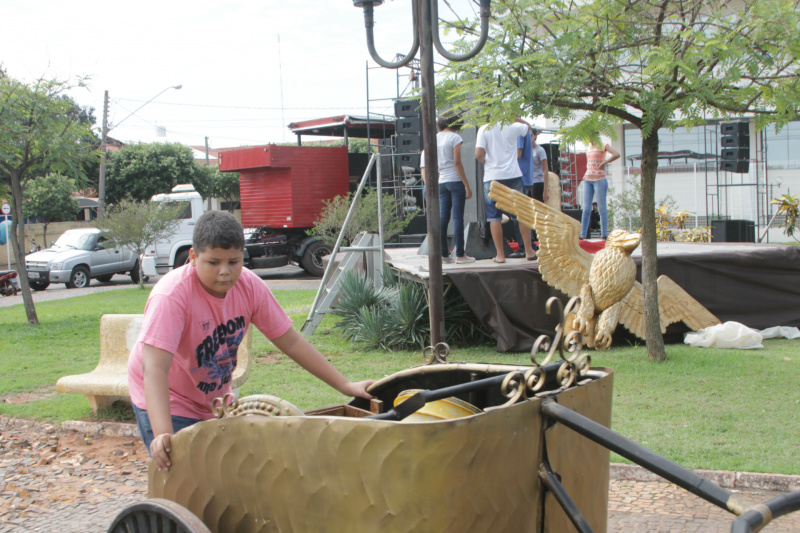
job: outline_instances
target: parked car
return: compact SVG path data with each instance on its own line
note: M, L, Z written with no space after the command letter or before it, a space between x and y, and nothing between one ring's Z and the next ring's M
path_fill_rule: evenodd
M31 287L35 290L44 290L52 283L65 283L68 288L82 288L88 286L92 278L105 283L115 274L129 273L133 283L139 283L139 272L138 257L132 249L125 247L105 247L108 241L101 230L94 228L68 229L50 248L27 255L25 261Z

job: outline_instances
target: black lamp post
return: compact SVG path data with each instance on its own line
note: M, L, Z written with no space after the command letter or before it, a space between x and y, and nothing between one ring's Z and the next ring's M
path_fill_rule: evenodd
M373 8L382 4L384 0L353 0L354 6L363 9L369 54L376 63L386 68L399 68L408 64L419 50L422 81L422 126L425 167L428 171L426 206L429 271L429 307L431 342L433 347L441 342L444 322L441 257L439 253L440 226L436 124L435 90L433 60L433 46L445 58L452 61L465 61L477 55L487 40L491 0L480 0L481 33L478 43L467 54L457 55L446 51L440 41L438 27L438 0L412 0L412 11L414 35L412 47L408 54L394 63L382 60L375 48L373 31L374 23Z

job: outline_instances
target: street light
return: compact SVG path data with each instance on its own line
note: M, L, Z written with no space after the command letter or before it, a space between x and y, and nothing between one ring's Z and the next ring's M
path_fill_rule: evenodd
M174 86L169 86L141 105L132 112L117 123L111 126L108 123L108 116L109 100L107 89L104 94L104 107L100 149L101 151L101 158L99 172L98 203L98 208L97 213L98 219L102 221L104 217L105 199L105 180L106 176L107 144L107 140L108 132L122 123L165 92L171 89L180 90L183 86L181 84Z
M480 0L481 33L478 42L469 52L459 55L448 52L441 44L438 25L438 0L413 0L412 11L414 34L412 47L407 55L395 62L388 62L381 58L375 49L373 31L374 24L373 7L381 5L384 0L353 0L353 5L363 10L368 50L373 60L385 68L399 68L409 64L419 49L422 80L421 102L423 143L425 154L425 167L431 170L426 189L427 204L426 208L429 270L429 309L431 342L434 347L441 341L444 322L441 258L435 251L441 238L440 226L437 149L436 144L436 115L434 77L433 46L445 58L452 61L465 61L474 57L481 51L488 37L488 31L491 0Z

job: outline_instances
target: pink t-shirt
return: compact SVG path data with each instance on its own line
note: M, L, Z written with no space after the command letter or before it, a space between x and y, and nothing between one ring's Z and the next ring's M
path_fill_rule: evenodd
M237 364L237 350L251 322L270 340L287 333L292 323L262 279L244 267L240 277L223 299L213 297L201 285L194 266L187 265L167 273L154 287L146 304L141 332L129 358L128 379L132 403L141 409L147 409L144 392L142 368L142 345L147 344L174 354L169 374L171 415L205 420L213 418L210 402L230 391L231 376Z
M606 154L605 149L598 149L591 145L587 153L587 169L583 177L583 180L590 181L598 181L606 178L605 163Z

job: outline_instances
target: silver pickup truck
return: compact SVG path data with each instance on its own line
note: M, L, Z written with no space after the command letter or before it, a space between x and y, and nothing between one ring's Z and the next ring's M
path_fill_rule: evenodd
M25 256L26 267L31 287L35 290L44 290L52 283L65 283L68 288L82 288L88 286L91 279L95 278L102 282L108 282L114 274L129 273L133 282L138 284L139 278L138 258L132 249L125 247L104 247L106 240L101 230L94 228L66 230L50 248Z

